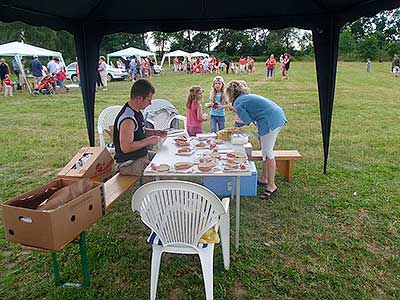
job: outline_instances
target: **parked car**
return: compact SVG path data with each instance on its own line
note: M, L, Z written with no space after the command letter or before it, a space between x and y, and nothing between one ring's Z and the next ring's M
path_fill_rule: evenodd
M107 64L107 79L108 81L117 80L123 80L128 77L128 72L127 74L126 70L115 68ZM67 79L72 81L74 83L78 83L78 78L76 72L76 62L73 62L66 67Z

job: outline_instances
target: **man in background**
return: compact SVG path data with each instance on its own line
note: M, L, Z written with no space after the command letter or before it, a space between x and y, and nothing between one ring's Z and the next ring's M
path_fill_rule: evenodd
M35 55L32 57L33 59L31 63L32 74L34 77L35 82L35 86L37 86L40 81L42 80L43 76L43 68L42 63L38 60L38 56Z
M47 66L48 72L51 77L55 77L55 76L57 72L57 67L56 58L54 57L48 62ZM56 90L56 81L54 81L52 85L53 85L53 89Z
M21 72L20 68L16 59L15 57L12 61L12 65L13 71L17 78L18 82L17 86L17 90L20 90L21 88L21 83L19 81L19 76Z

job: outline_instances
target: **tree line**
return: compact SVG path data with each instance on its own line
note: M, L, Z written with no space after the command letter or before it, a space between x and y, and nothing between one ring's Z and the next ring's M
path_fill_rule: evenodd
M292 28L287 28L279 30L269 30L261 28L256 28L240 31L222 28L205 32L186 30L173 33L157 32L144 33L140 34L118 33L105 36L101 44L100 53L104 55L108 53L129 47L134 47L149 50L148 42L150 38L157 47L157 52L161 57L167 50L171 51L179 49L190 52L199 51L214 54L217 58L236 59L241 55L248 55L265 58L272 53L279 54L288 53L297 58L314 58L311 32ZM395 53L400 53L400 8L390 11L386 11L369 18L364 17L343 27L340 35L339 48L339 60L390 60ZM7 23L0 22L0 44L15 41L20 41L41 47L62 52L67 63L75 59L75 50L73 36L65 31L55 31L45 27L34 27L21 22Z

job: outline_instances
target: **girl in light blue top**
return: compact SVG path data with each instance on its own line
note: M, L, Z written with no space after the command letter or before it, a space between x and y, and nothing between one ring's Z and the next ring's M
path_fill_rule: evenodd
M232 104L237 114L244 124L248 125L253 122L257 126L260 139L263 161L263 167L262 174L258 181L262 185L266 186L266 190L262 198L270 198L279 190L275 184L275 177L276 163L274 156L273 148L280 130L287 122L284 112L281 107L272 101L264 97L249 93L249 89L245 81L233 80L227 84L225 93L227 98Z
M225 102L224 95L224 87L225 87L223 78L220 76L216 76L213 81L212 87L210 95L211 106L210 119L210 126L211 132L216 132L225 128L225 109L227 106Z

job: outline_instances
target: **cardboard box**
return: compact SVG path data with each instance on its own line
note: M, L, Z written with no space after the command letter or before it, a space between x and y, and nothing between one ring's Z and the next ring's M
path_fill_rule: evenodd
M77 153L58 174L58 178L89 178L93 180L93 181L104 182L110 178L111 178L112 168L114 161L110 154L105 147L85 147L80 149Z
M204 177L204 186L205 186L219 196L230 196L231 194L232 182L232 177ZM250 176L246 176L240 177L240 192L241 196L257 196L257 179L258 175L256 167L254 162L250 161L249 164L252 175ZM236 178L233 181L234 182L233 187L236 192Z
M85 229L103 217L105 213L105 204L103 187L103 183L95 182L94 188L65 204L55 209L46 211L39 211L35 209L42 201L48 197L46 194L50 189L59 189L75 182L77 180L67 179L57 179L41 187L21 195L2 204L3 210L3 216L6 238L11 241L34 247L55 251L59 251L67 244L77 237Z

